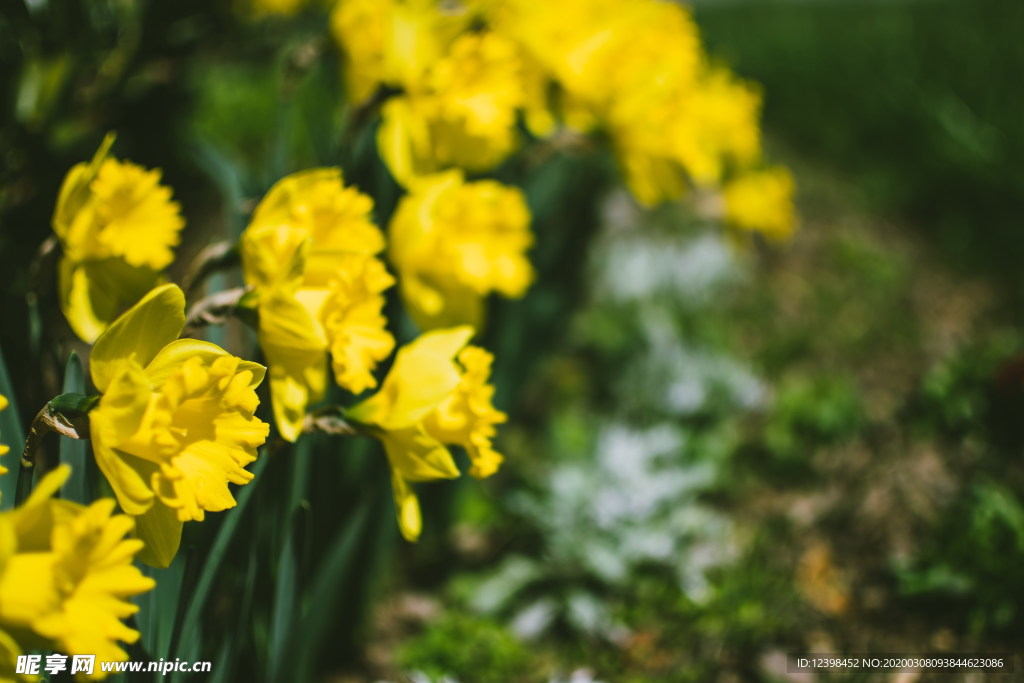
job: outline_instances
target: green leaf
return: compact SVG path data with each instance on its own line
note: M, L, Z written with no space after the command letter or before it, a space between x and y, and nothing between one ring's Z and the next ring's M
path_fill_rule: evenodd
M4 465L11 471L7 474L0 477L0 510L9 509L14 506L16 495L17 482L18 460L25 438L12 384L4 362L2 351L0 349L0 394L9 400L8 408L0 412L0 442L9 446L11 450L4 458Z
M195 588L191 595L185 598L188 602L188 607L178 632L179 641L174 649L176 656L185 659L195 658L190 655L200 651L199 642L202 615L226 554L243 518L254 492L262 479L261 475L270 459L265 450L253 467L254 481L240 489L236 507L228 512L207 554Z
M233 680L231 676L232 670L230 663L234 661L233 653L235 641L234 634L229 632L217 652L216 658L212 660L212 670L210 679L210 683L227 683Z
M142 638L142 643L151 659L167 659L176 625L181 615L181 594L185 563L185 558L179 554L166 569L153 568L146 565L137 564L142 572L156 581L155 588L136 597L135 601L141 609L136 617Z
M71 475L63 485L61 493L62 498L82 504L88 504L91 500L90 492L91 488L88 478L90 474L87 464L87 440L60 438L59 461L71 467ZM85 379L83 367L76 353L72 352L67 361L62 391L64 395L71 394L81 395L85 393Z
M348 597L352 590L349 580L360 558L359 549L361 538L368 530L367 515L372 503L371 499L364 499L351 517L347 518L338 531L323 562L312 583L308 594L310 598L303 613L301 630L293 629L288 650L292 657L287 676L277 679L283 681L312 681L317 656L328 633L331 622L339 612L344 612Z
M272 680L281 680L283 675L282 668L289 658L290 636L294 629L296 613L295 609L298 567L295 544L295 527L301 512L295 510L288 525L284 545L278 561L278 570L276 575L270 639L269 668Z
M284 544L279 557L271 624L269 662L270 680L280 680L285 676L282 668L289 659L289 648L297 614L297 598L299 583L299 566L305 539L304 531L309 528L304 508L308 492L314 438L305 438L298 443L291 461L291 477L289 499L289 522L285 528Z

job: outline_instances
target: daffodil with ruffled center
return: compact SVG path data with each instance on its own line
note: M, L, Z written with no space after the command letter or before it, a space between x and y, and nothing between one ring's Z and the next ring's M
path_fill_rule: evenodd
M92 440L97 463L113 488L124 511L138 517L139 535L146 543L143 561L166 567L178 549L183 521L202 520L206 511L220 511L236 505L228 484L246 484L253 476L243 468L257 458L256 450L267 438L269 426L253 415L259 401L254 391L265 375L264 367L232 356L216 345L192 339L177 340L184 323L184 296L174 284L157 288L115 322L96 343L89 363L94 383L102 393L99 403L89 414Z
M483 298L492 291L508 297L522 297L535 276L526 254L533 241L530 225L530 213L521 190L492 181L466 182L459 171L450 171L423 179L400 203L390 225L391 242L389 256L397 271L402 295L412 317L424 329L466 324L479 328L483 319Z
M378 133L378 146L382 157L396 179L405 186L413 186L420 177L448 168L456 167L472 171L484 171L494 167L513 151L518 143L517 118L520 111L533 107L539 81L515 43L491 32L462 34L453 42L447 55L435 62L420 84L406 89L406 94L390 99L382 108L382 123Z
M139 610L128 598L152 589L155 583L131 564L133 559L143 546L142 540L125 538L134 528L131 517L114 513L115 501L105 498L86 506L52 498L71 470L63 465L43 478L25 504L0 516L0 629L0 678L14 673L6 670L22 649L53 649L69 653L89 653L104 661L124 661L129 658L118 642L135 643L140 635L121 621ZM98 667L91 678L100 679L106 676Z
M112 158L108 153L114 138L108 136L91 162L78 164L69 171L61 188L53 218L53 228L61 243L63 254L59 270L59 287L62 310L75 333L87 342L93 342L123 310L138 300L160 281L160 272L173 261L173 249L179 242L179 234L184 224L178 204L171 199L171 190L160 183L160 172Z
M372 370L393 350L394 339L386 330L383 293L394 281L376 256L384 247L383 235L370 219L372 200L353 188L345 187L339 169L315 169L290 175L275 185L261 202L240 242L244 279L253 289L252 302L258 312L258 337L269 366L271 392L275 421L283 438L294 442L301 432L309 405L321 399L326 391L330 350L337 384L356 393L376 385Z
M451 43L472 18L466 6L456 2L441 3L436 0L345 0L336 4L331 16L331 32L343 53L346 90L350 101L357 103L367 100L381 84L397 87L414 88L421 86L431 65L441 58Z
M427 332L399 350L393 365L377 393L346 412L347 417L380 440L383 445L391 467L393 492L400 531L407 540L416 541L423 527L420 505L410 483L458 477L459 472L446 444L464 446L473 461L472 475L480 477L490 476L503 459L490 445L495 425L506 418L491 405L493 388L487 385L491 356L481 349L465 346L474 333L471 327Z

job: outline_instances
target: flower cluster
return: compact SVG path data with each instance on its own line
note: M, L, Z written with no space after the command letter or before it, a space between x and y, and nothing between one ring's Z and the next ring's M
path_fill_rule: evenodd
M275 185L257 207L240 243L244 277L254 293L248 304L258 311L258 338L269 364L271 391L276 422L284 439L295 442L301 432L308 406L324 397L327 385L327 355L329 350L335 377L339 385L355 393L376 385L372 371L394 348L394 338L385 328L383 293L394 281L376 255L385 248L383 233L371 222L372 200L352 187L345 187L339 169L316 169L291 175Z
M682 197L691 189L708 190L755 173L750 182L762 182L765 173L789 177L784 169L763 170L758 122L761 100L759 89L706 58L691 14L679 4L665 0L571 0L554 4L514 0L454 3L429 0L338 0L332 14L332 32L344 56L347 91L352 102L364 102L379 92L398 92L383 104L377 147L395 178L410 189L422 177L450 167L479 173L496 167L517 149L523 130L543 139L563 129L584 134L603 133L610 141L624 178L638 202L649 205ZM726 219L742 214L735 227L760 231L770 238L784 238L793 230L792 184L779 183L757 201L768 210L752 221L746 197L728 193Z
M793 181L785 169L764 167L758 125L758 89L708 61L688 11L668 0L574 0L553 4L508 0L338 0L331 9L330 28L342 51L348 106L375 115L377 152L403 194L380 207L336 168L314 168L285 176L261 198L237 244L223 245L222 253L239 259L243 283L220 320L205 308L221 291L187 309L183 289L163 281L185 222L159 172L110 157L110 135L89 162L73 166L59 191L52 223L62 254L57 276L61 309L76 335L92 346L88 363L95 395L69 394L49 402L34 423L91 441L93 458L115 496L84 505L52 499L68 472L64 466L47 474L25 501L30 475L18 480L18 507L0 514L0 680L8 680L11 661L26 648L94 653L106 661L126 658L117 642L133 642L140 635L121 622L137 609L127 600L154 585L131 565L132 559L167 568L179 551L184 524L235 506L234 490L255 478L249 467L269 437L282 446L313 430L378 439L389 462L398 529L413 542L424 526L414 483L460 476L452 448L465 452L473 478L493 476L504 460L493 441L507 415L495 408L491 352L471 343L484 329L488 296L523 297L537 276L528 255L534 241L531 210L522 189L481 175L496 169L525 144L536 141L547 157L563 139L608 141L626 184L643 205L680 198L692 191L714 197L718 215L735 228L782 240L794 228ZM265 367L187 334L232 315L253 329ZM314 5L303 0L251 0L255 15L289 15ZM258 388L268 374L272 420L261 420ZM22 467L31 467L31 438ZM509 162L499 177L515 175ZM207 273L199 262L188 272Z

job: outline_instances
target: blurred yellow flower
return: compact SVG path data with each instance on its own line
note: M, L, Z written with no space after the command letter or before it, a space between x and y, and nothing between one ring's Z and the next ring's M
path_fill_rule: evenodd
M725 207L725 218L728 223L743 230L760 232L770 239L783 240L791 236L795 228L796 218L793 197L795 184L788 170L779 166L763 170L748 172L727 183L722 191Z
M521 190L492 181L466 182L459 171L450 171L422 179L401 201L391 221L389 258L398 272L401 293L413 319L424 329L466 324L480 328L483 316L483 297L494 291L508 297L521 297L534 279L534 272L525 253L532 243L529 210Z
M62 185L53 217L53 227L64 251L58 274L61 308L75 333L86 342L93 342L118 315L160 281L160 272L170 264L184 223L177 203L171 200L171 190L160 184L160 171L146 169L108 156L114 137L108 136L91 162L78 164L69 171Z
M419 87L426 71L446 52L449 45L472 18L466 8L456 2L442 3L435 0L338 0L331 16L331 33L344 55L344 70L349 100L357 104L372 96L380 84L397 87Z
M697 30L688 11L675 3L658 0L566 0L556 5L519 0L508 0L490 5L488 16L495 30L522 45L554 78L572 101L602 113L625 96L646 97L687 87L699 68L702 57Z
M386 330L383 293L394 281L376 256L385 247L382 232L371 222L372 199L343 183L340 169L313 169L288 176L273 187L259 205L239 244L246 283L253 287L259 319L258 336L269 366L272 403L277 426L284 439L295 442L301 432L308 406L323 397L327 380L327 351L332 353L336 382L356 394L377 384L372 371L393 350L394 340Z
M517 143L516 125L518 112L534 102L527 101L531 91L525 64L515 43L491 32L464 34L456 39L445 56L435 62L417 87L408 87L405 95L389 100L382 109L382 123L378 133L378 146L382 157L397 180L407 186L424 175L452 166L474 171L482 171L494 167L513 151Z
M394 338L386 329L387 322L382 311L385 302L382 293L394 284L394 278L388 273L381 260L360 254L345 254L338 262L339 269L319 312L320 320L328 339L335 379L338 384L355 394L376 386L377 382L372 372L376 365L390 354L394 347Z
M375 255L384 249L384 236L372 221L373 199L352 187L345 187L340 168L316 168L292 174L277 182L258 205L251 219L250 227L274 226L288 228L278 239L300 242L294 235L309 239L310 243L304 270L301 274L301 284L305 287L322 287L333 277L336 271L335 260L339 254L350 252ZM250 261L246 267L247 283L250 275L256 276L251 283L257 286L295 280L294 259L282 261L279 254L261 251L258 265Z
M519 43L559 86L558 107L567 125L584 130L599 129L607 131L626 183L639 202L649 205L682 197L692 185L717 186L729 168L754 166L760 156L760 133L758 123L761 101L759 90L723 68L709 65L690 11L679 4L662 0L567 0L556 5L517 0L492 3L488 17L497 32Z
M45 476L22 507L0 514L0 681L21 679L14 671L15 658L24 649L52 649L69 653L89 653L104 661L125 661L129 658L118 642L135 643L140 635L121 621L139 610L128 598L152 589L156 583L131 564L144 542L126 537L135 526L129 516L114 514L115 502L107 497L86 506L52 498L71 471L62 465ZM106 676L98 667L90 678L101 679Z
M393 366L376 394L346 412L346 417L364 426L382 442L392 470L392 485L400 531L407 540L414 541L420 536L422 521L419 502L409 483L458 477L459 473L446 444L463 446L472 460L471 475L484 478L495 472L503 459L491 445L495 425L504 421L505 416L490 404L494 389L488 385L491 355L482 349L466 345L474 333L471 327L460 327L426 333L399 350Z
M257 449L267 438L269 426L253 415L259 403L255 390L265 375L265 367L233 356L214 344L192 339L177 339L184 325L184 295L176 285L157 287L110 326L96 342L89 361L93 382L102 395L97 406L89 414L95 460L111 485L124 512L137 517L139 536L147 543L140 559L155 566L167 566L178 550L183 521L204 519L204 511L220 511L236 505L227 484L245 484L254 476L243 468L257 458Z

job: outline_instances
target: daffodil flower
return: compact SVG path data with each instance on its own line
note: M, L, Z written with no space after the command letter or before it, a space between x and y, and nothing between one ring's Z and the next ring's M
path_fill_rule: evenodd
M447 54L435 62L420 83L407 87L404 95L390 99L382 109L382 123L378 133L378 146L381 156L398 182L409 188L420 177L447 168L456 167L472 171L484 171L494 167L512 153L518 144L517 117L520 111L535 107L531 96L537 91L538 75L529 69L516 43L492 32L462 34L452 43Z
M460 171L449 171L422 179L401 201L391 221L389 256L398 274L400 291L411 316L423 330L467 324L479 329L483 322L483 298L494 291L508 297L521 297L534 279L534 271L525 253L534 240L530 228L530 213L521 190L492 181L466 182Z
M109 157L113 136L108 136L90 163L77 163L68 173L60 190L52 222L63 251L58 278L61 309L74 332L86 342L92 343L123 310L138 300L161 280L160 272L170 264L184 223L177 203L171 200L171 190L160 183L160 172Z
M382 233L371 221L372 199L343 184L339 169L312 169L288 176L271 188L254 213L253 219L241 238L240 249L245 280L253 291L249 299L258 312L258 337L269 366L271 394L275 421L283 438L294 442L301 432L309 405L323 398L328 381L328 351L337 383L355 394L377 385L372 370L393 351L394 339L386 329L383 292L395 282L376 255L385 247Z
M139 537L147 543L141 559L157 566L167 566L177 551L184 521L203 520L205 511L220 511L236 505L228 484L245 484L254 477L244 467L254 461L270 427L253 415L259 403L255 390L265 375L265 367L233 356L212 343L191 339L177 339L184 325L184 295L176 285L157 287L110 326L94 345L89 363L93 382L102 395L97 405L88 413L95 460L111 485L123 510L137 519Z
M26 649L52 649L70 653L89 653L104 661L125 661L129 658L118 642L135 643L141 634L122 622L139 610L129 599L154 587L155 583L131 564L134 557L144 545L142 540L125 538L135 526L130 516L114 514L115 501L106 497L87 506L52 498L71 472L67 466L61 466L44 477L24 504L0 515L0 680L17 680L14 670L15 659ZM106 675L97 668L92 678L101 679Z
M414 541L420 536L422 520L419 502L409 483L459 477L459 472L446 445L458 445L465 448L473 464L471 474L480 477L490 476L503 459L491 446L495 425L506 419L491 403L493 388L488 385L491 355L482 349L466 345L474 334L471 327L427 332L399 351L392 367L377 393L346 412L346 417L362 426L382 442L391 467L393 492L400 531L407 540Z
M422 83L430 67L442 57L451 43L472 19L467 7L454 3L440 3L435 0L346 0L336 4L331 16L331 33L344 54L345 85L350 101L357 103L364 101L382 84L399 87L416 88Z
M692 12L681 4L659 0L636 0L627 3L566 0L557 4L510 0L488 5L484 12L492 30L522 46L527 56L558 86L554 94L557 109L568 127L584 132L599 130L608 136L627 186L640 204L651 205L683 197L692 187L717 187L732 169L757 166L762 151L758 121L761 107L760 89L707 59Z

